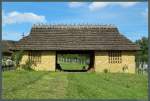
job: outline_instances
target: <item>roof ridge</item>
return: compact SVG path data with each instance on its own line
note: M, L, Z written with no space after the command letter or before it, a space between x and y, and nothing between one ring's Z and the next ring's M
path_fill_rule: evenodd
M40 24L35 24L31 27L34 28L118 28L113 24L87 24L89 23L85 24L48 24L38 23Z

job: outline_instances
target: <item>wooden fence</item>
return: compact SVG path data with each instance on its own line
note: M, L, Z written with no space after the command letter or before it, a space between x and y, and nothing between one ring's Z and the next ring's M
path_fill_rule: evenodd
M85 64L89 64L90 62L90 60L88 59L78 59L74 58L76 59L72 58L58 58L58 62L63 62L74 63Z

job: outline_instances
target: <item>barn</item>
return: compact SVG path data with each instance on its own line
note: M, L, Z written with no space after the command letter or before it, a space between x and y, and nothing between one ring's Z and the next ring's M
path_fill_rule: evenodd
M94 69L95 72L104 72L104 70L108 70L110 72L124 72L124 69L126 69L125 73L126 72L131 73L135 73L135 56L136 52L140 49L138 46L128 39L122 34L121 34L116 26L112 25L107 25L85 24L79 24L71 25L59 24L53 25L39 24L37 25L33 25L32 27L29 35L24 37L20 40L16 44L15 50L23 50L24 54L20 64L25 64L27 60L32 60L35 64L31 67L35 69L35 70L50 71L54 71L56 70L57 58L57 54L62 53L71 53L90 54L90 68Z

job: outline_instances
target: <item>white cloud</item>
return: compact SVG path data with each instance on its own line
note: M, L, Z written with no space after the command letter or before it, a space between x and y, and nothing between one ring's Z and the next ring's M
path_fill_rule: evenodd
M89 5L89 9L92 11L97 10L104 8L108 6L114 5L124 7L130 7L135 5L139 2L93 2Z
M70 2L69 5L70 8L75 8L80 7L86 4L82 2Z
M24 23L39 23L46 22L46 20L45 16L41 15L38 15L34 13L29 12L23 13L15 11L7 13L7 15L3 10L2 12L2 24L4 25L9 24Z
M89 9L93 11L94 10L100 9L105 7L109 5L111 3L109 2L94 2L89 5Z
M114 5L124 7L130 7L135 5L139 2L92 2L91 4L90 2L88 6L91 11L99 10L100 9L104 8L108 6ZM76 8L84 6L84 5L88 3L78 2L71 2L68 4L70 8Z
M119 5L123 7L130 7L135 5L139 2L117 2L113 4Z

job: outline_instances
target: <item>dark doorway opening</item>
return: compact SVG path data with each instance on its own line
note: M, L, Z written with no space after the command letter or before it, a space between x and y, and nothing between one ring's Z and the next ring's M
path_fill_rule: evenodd
M94 52L92 51L56 51L56 70L60 71L69 72L81 72L94 71Z

